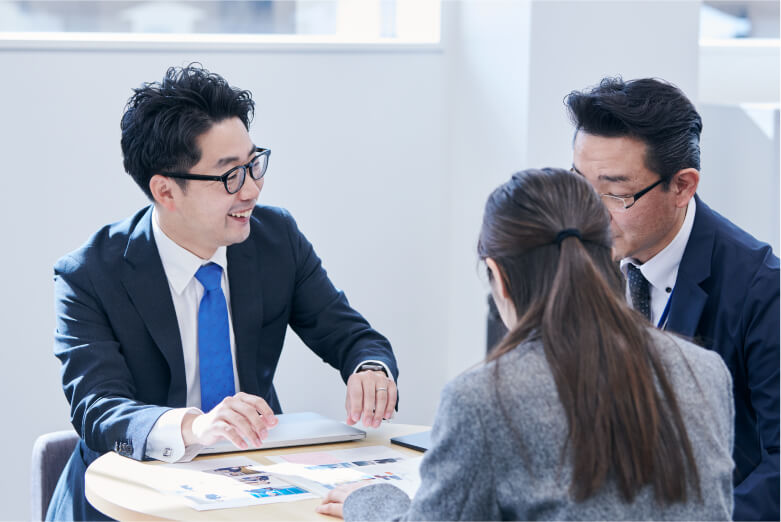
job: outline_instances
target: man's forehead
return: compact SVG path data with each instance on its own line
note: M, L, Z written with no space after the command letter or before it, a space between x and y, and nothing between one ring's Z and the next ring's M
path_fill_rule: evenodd
M218 158L214 165L216 167L221 167L229 165L237 162L246 160L250 156L254 153L256 145L252 144L247 152L244 156L236 156L235 154L227 153L229 155L222 156Z
M238 117L231 117L212 123L207 129L196 137L195 143L200 150L200 164L207 168L217 168L241 162L245 162L254 151L255 147L247 129Z
M575 139L572 169L592 182L613 183L624 183L631 182L642 175L641 171L645 170L645 163L646 145L641 140L626 136L610 137L595 135L579 131Z
M590 176L596 179L596 181L608 183L621 183L628 182L632 181L632 177L626 174L618 173L618 172L614 174L612 173L600 173L595 176ZM573 162L572 167L572 171L577 174L585 178L590 179L590 177L585 175Z
M199 143L200 153L201 151L199 163L208 168L220 168L233 165L239 162L244 163L254 153L256 146L251 140L248 144L243 143L239 145L228 144L226 145L204 142Z
M573 141L573 146L575 150L581 149L585 152L591 152L598 151L604 153L620 152L624 153L629 152L640 155L645 155L647 149L647 145L642 139L629 135L621 135L613 136L596 134L590 133L581 129L576 132Z

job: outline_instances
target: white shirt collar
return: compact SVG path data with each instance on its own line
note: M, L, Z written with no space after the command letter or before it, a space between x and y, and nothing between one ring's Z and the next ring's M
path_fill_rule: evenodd
M688 204L684 221L679 231L670 243L653 257L641 265L634 258L625 258L620 261L620 268L626 277L628 269L627 265L631 263L638 267L644 276L655 289L663 291L667 288L674 288L680 263L692 230L696 209L695 199L693 196Z
M226 246L220 246L209 260L204 260L181 246L165 234L159 224L157 210L153 207L152 220L153 234L167 279L173 290L180 295L193 278L198 269L203 265L213 262L222 267L223 273L227 273L227 261Z

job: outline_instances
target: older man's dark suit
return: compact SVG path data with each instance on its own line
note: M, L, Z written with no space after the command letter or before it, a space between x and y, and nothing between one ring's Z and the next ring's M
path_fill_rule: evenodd
M732 372L735 406L735 425L734 520L779 520L779 260L768 245L758 241L707 206L700 198L696 196L696 210L693 228L681 261L671 303L667 328L719 353ZM487 341L489 350L496 345L506 331L489 295L491 310L488 318Z
M735 491L734 520L779 520L779 260L768 245L760 242L711 209L697 197L695 220L680 266L670 305L670 315L667 329L694 339L698 343L720 353L732 373L735 404L735 446L733 454L736 465L734 476Z
M46 518L53 519L94 519L103 518L84 498L84 471L97 456L112 450L139 460L144 458L147 436L158 418L168 409L186 406L186 387L181 339L169 287L152 233L150 206L122 222L102 228L83 247L59 260L55 266L55 296L57 323L54 352L61 361L64 391L71 406L71 422L82 438L59 481ZM367 359L383 361L397 377L396 363L388 341L373 329L330 282L314 250L286 211L271 207L256 207L251 219L249 239L227 248L231 308L236 348L236 363L241 390L264 398L276 412L282 411L272 382L288 324L315 353L340 372L345 381L358 364Z

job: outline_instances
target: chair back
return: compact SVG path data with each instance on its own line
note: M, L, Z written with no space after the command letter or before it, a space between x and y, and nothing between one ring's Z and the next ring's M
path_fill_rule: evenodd
M31 520L40 521L44 519L57 482L75 447L79 440L78 434L72 430L65 430L45 434L38 437L33 446L31 472Z

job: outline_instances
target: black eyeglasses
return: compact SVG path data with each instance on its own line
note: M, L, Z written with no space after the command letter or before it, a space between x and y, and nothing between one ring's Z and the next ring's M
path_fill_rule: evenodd
M632 195L626 196L621 196L605 193L599 194L603 202L608 209L612 211L624 211L632 207L637 201L641 197L665 180L660 179L649 186ZM583 176L583 174L573 166L570 168L570 172Z
M608 209L622 211L629 209L636 203L638 199L647 193L661 183L664 179L660 179L647 187L632 195L623 197L610 194L599 194L603 202Z
M184 173L160 173L164 176L173 178L193 180L222 181L226 190L230 194L235 194L243 187L248 173L256 181L264 177L267 167L270 154L270 149L255 147L256 154L251 161L244 165L234 167L220 176L214 176Z

